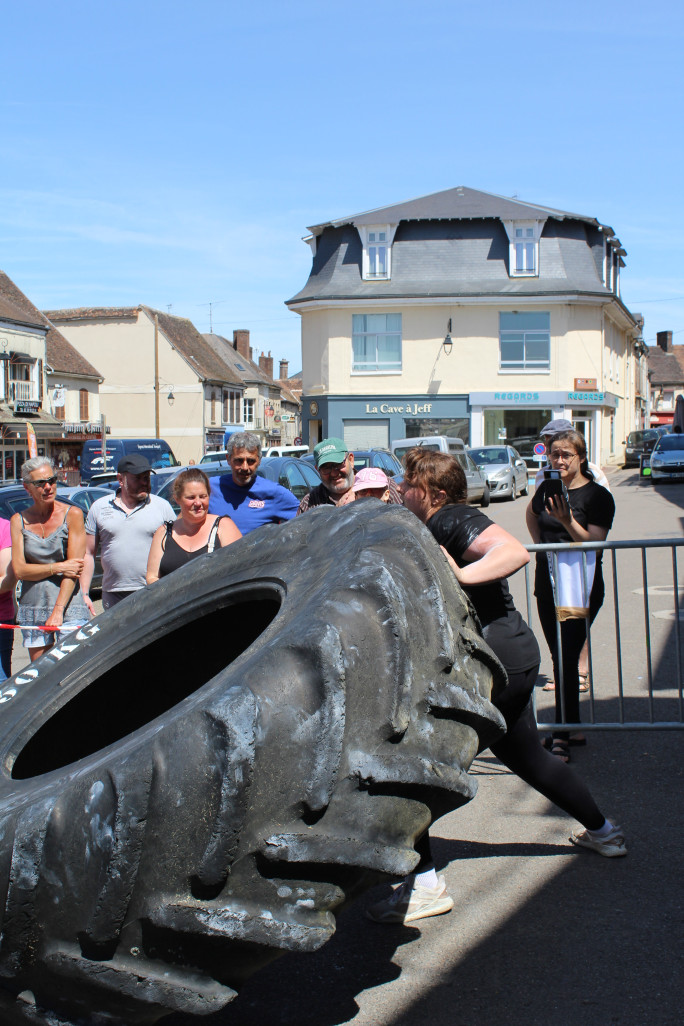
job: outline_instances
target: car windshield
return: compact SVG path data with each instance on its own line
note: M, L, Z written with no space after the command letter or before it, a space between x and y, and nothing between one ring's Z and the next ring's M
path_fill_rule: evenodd
M468 450L469 454L476 464L481 465L486 465L498 463L508 463L508 457L506 448L487 447L479 449L472 449Z
M664 435L660 437L656 447L657 451L661 452L666 451L673 451L684 450L684 433L678 433L676 434L672 434Z
M645 441L650 441L655 440L658 436L656 432L652 430L641 431L633 432L628 435L627 442L628 445L637 445L641 444Z

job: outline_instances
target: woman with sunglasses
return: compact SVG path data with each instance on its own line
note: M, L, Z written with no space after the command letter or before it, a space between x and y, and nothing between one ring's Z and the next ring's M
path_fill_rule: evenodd
M50 647L63 639L64 635L83 625L90 617L79 588L79 578L83 569L86 541L83 514L79 508L56 501L57 477L54 463L47 457L35 457L22 464L21 476L24 487L33 501L27 509L12 516L10 523L12 546L12 563L16 576L22 583L18 604L17 621L23 628L24 646L28 649L30 660L35 661ZM39 627L54 627L55 631L41 631Z
M593 542L605 540L613 522L615 505L612 495L594 481L588 465L585 441L579 432L568 430L554 436L549 455L551 467L559 470L564 491L550 495L542 482L527 508L526 517L529 531L534 543ZM589 615L557 614L551 574L551 562L546 552L536 554L535 591L540 622L553 659L556 702L556 722L562 722L560 671L562 667L564 708L566 722L580 722L578 659L587 636L588 625L593 622L603 602L605 592L602 571L602 552L598 551L596 557L587 608ZM569 743L584 744L586 739L576 735L571 739L569 732L555 731L552 738L551 752L566 762L570 760ZM577 573L583 578L576 583L580 597L583 589L584 569L577 563ZM557 642L557 619L560 623L561 652L559 657Z

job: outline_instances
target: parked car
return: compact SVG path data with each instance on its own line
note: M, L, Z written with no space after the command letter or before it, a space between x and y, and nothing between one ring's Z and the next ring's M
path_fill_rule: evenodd
M8 487L0 489L0 517L9 520L14 513L21 512L29 507L34 502L22 484L21 486ZM104 489L78 488L58 487L56 499L68 505L76 505L84 511L84 518L93 501L103 495L111 495L111 491ZM102 584L102 566L98 555L95 561L95 568L91 585L91 591L100 591ZM72 491L79 492L78 500L70 495Z
M650 462L652 481L684 479L684 434L680 433L661 434L652 452Z
M486 476L492 498L507 498L514 501L518 494L527 495L528 489L527 465L517 450L509 445L490 445L477 448L468 449L468 454L479 468Z
M645 429L643 430L631 432L624 443L625 447L624 467L639 466L641 456L652 452L656 443L659 439L660 435L657 429Z
M257 470L258 475L275 482L290 490L300 500L314 487L321 483L320 475L314 467L294 457L264 457ZM173 479L183 470L192 469L188 466L175 468L171 477L166 479L157 493L161 498L167 499L178 513L179 509L173 498ZM202 464L200 468L209 478L231 472L226 464L214 463Z
M401 461L403 457L411 448L419 447L450 454L465 453L466 445L462 438L443 435L435 435L433 436L420 436L395 440L391 442L390 448L393 454Z
M380 447L373 447L362 449L350 449L354 457L354 468L355 472L369 467L378 468L384 471L387 476L393 478L398 485L403 479L403 467L400 461L389 449ZM314 456L312 452L300 458L305 462L314 465Z

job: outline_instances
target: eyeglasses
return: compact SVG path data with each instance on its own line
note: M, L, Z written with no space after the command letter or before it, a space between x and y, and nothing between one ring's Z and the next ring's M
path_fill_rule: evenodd
M549 457L551 461L563 460L563 462L570 462L580 454L562 451L552 451Z
M42 487L46 485L52 486L56 483L58 479L56 475L48 478L40 479L34 479L28 482L31 486Z
M345 460L340 463L328 463L321 465L318 469L320 474L327 475L343 470L347 462L347 457Z

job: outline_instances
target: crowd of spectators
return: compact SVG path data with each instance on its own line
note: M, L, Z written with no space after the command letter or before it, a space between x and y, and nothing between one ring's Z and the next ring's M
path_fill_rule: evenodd
M541 658L535 636L514 606L506 579L530 561L525 545L466 502L466 476L454 457L416 447L405 457L405 476L399 486L379 469L367 468L354 475L354 455L340 437L319 441L312 454L322 481L299 501L287 489L258 475L262 444L256 434L241 431L230 438L226 455L231 472L210 479L196 466L180 473L174 481L174 498L181 512L151 492L151 467L139 453L124 457L117 466L117 490L93 503L85 520L79 508L56 501L56 471L50 459L37 456L22 465L21 478L33 504L0 525L0 614L7 629L0 630L0 680L10 676L15 587L20 581L17 620L32 661L95 613L89 592L98 550L103 568L102 601L105 612L196 558L228 546L266 524L281 523L324 506L343 506L369 497L404 506L417 516L440 544L453 573L474 604L482 634L506 670L508 685L496 700L508 730L492 751L505 765L582 824L570 840L610 857L627 853L622 830L600 812L587 787L568 766L571 744L587 743L582 736L559 730L544 744L538 734L532 700ZM539 471L526 517L532 541L603 541L611 527L616 506L601 470L588 463L584 440L567 421L552 421L542 432L549 455L549 466ZM535 580L539 619L553 660L557 723L580 723L579 697L587 629L604 601L600 554L586 558L579 573L577 560L553 557L538 553ZM417 871L396 887L389 898L370 907L369 916L379 923L408 922L449 911L454 904L442 878L436 875L427 831L416 846L421 858Z

